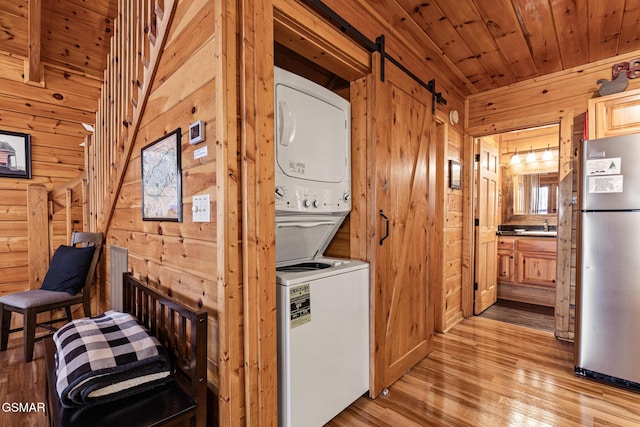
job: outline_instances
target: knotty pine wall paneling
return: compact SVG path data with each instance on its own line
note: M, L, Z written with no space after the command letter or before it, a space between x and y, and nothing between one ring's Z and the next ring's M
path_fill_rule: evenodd
M56 118L46 108L57 108L42 101L21 101L22 107L18 107L13 94L21 92L24 82L0 78L0 97L3 101L0 105L0 130L27 133L31 135L31 165L32 179L0 178L0 295L29 289L27 243L27 186L36 183L44 185L50 190L79 176L84 169L84 158L83 149L80 145L84 140L85 132L79 124ZM0 54L0 69L4 58ZM32 102L35 110L26 105Z
M214 47L214 3L204 0L178 3L166 43L143 115L106 238L106 246L115 245L128 248L129 270L173 297L195 308L203 308L209 312L208 339L208 381L214 388L218 385L217 362L217 294L215 253L217 248L215 215L216 197L216 184L215 131L216 127L215 106L212 100L218 86L213 67ZM183 222L142 221L141 148L179 127L181 128L182 198ZM212 221L208 223L193 223L192 218L192 196L209 193L211 200ZM197 145L189 145L189 124L201 119L205 123L207 140ZM105 281L101 281L100 304L102 310L109 308L110 294ZM194 160L194 150L207 147L208 155Z
M452 189L449 185L449 160L454 160L463 163L463 142L461 133L453 126L448 126L448 134L446 141L445 161L444 165L445 175L444 189L445 193L444 216L444 272L443 277L445 292L445 306L444 331L448 330L463 318L462 297L462 286L463 246L466 240L463 233L463 193L470 190L464 186L460 189Z
M436 140L432 141L430 153L431 164L430 169L436 171L430 174L431 183L429 197L433 199L430 204L435 215L429 222L431 235L429 252L431 259L429 266L430 285L435 328L436 332L445 332L464 318L463 301L463 246L469 240L464 238L463 223L464 192L469 190L466 186L456 189L451 188L449 183L450 169L449 161L454 160L463 164L461 128L450 123L448 116L438 111L436 115Z

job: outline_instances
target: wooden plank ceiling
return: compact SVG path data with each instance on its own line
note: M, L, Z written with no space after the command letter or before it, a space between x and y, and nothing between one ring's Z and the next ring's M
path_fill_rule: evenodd
M640 2L636 0L408 0L357 0L365 7L393 20L395 28L410 36L409 40L424 40L453 67L453 71L468 93L476 93L571 68L640 49Z
M434 60L451 68L452 79L465 95L507 85L640 49L640 2L635 0L353 0L361 8L391 21L394 28L407 40L417 40L426 52L433 53L425 60ZM0 78L33 79L28 67L22 67L22 61L37 65L32 56L39 53L30 47L29 35L40 37L39 57L45 77L45 85L55 84L57 73L50 73L52 81L47 81L46 68L63 70L62 77L70 80L64 72L80 78L101 81L109 50L109 42L117 12L117 0L88 1L84 0L30 0L41 10L40 27L34 28L35 19L29 19L29 0L0 0L0 62L5 70L0 72ZM91 98L100 89L98 84L85 93ZM68 91L79 90L75 85L66 85Z
M41 59L42 63L78 72L101 79L105 68L111 35L113 30L113 22L117 13L117 0L86 1L82 0L31 0L32 4L40 5L41 11L41 25L40 29ZM30 31L29 0L0 0L0 51L25 59L29 53L28 35Z
M86 131L82 128L81 123L93 124L108 56L117 10L117 0L88 1L84 0L0 0L0 122L7 128L30 129L82 138Z

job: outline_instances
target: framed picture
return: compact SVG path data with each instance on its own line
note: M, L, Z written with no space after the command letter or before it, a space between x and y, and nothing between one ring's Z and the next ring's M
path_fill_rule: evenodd
M17 178L22 178L31 179L31 153L30 136L29 134L14 132L0 130L0 177Z
M462 180L462 173L461 166L460 162L453 160L449 160L449 184L450 188L455 189L460 189Z
M179 128L148 145L141 149L142 173L142 212L143 220L164 221L171 221L182 222L181 161L181 129Z

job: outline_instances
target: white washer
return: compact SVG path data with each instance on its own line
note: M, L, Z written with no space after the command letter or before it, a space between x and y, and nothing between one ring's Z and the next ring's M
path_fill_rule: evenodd
M369 264L361 261L330 258L316 258L310 261L298 264L300 271L278 271L276 275L277 287L278 327L279 424L282 427L305 427L322 426L369 390ZM327 268L317 269L319 264L327 264Z

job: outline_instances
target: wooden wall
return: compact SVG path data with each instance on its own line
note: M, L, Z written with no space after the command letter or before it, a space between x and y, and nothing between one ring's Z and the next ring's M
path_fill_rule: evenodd
M112 245L128 248L129 269L135 275L155 284L163 291L195 308L200 307L209 311L208 354L209 358L208 381L214 388L218 385L217 362L217 292L216 277L218 273L215 257L217 247L215 214L216 198L216 123L214 97L219 83L214 74L214 2L197 0L178 4L135 141L107 235L105 251ZM141 163L140 153L142 148L177 128L181 129L182 196L183 222L142 221L142 202ZM209 193L211 200L211 223L193 223L192 218L192 196ZM206 141L197 145L189 145L189 124L202 119L206 128ZM105 280L100 283L100 307L106 310L110 305L108 270L109 262L106 258ZM207 148L208 154L200 159L194 159L194 150Z
M463 295L463 268L464 226L463 213L465 188L450 188L450 161L456 161L463 165L463 141L461 129L449 123L449 119L443 113L437 113L435 139L431 144L430 157L432 173L430 174L431 180L429 197L433 199L432 203L435 214L430 220L430 259L429 270L431 299L430 306L433 310L435 331L445 332L464 318Z
M467 100L468 121L466 131L473 136L480 136L552 123L559 123L563 117L568 117L573 129L561 130L560 180L564 178L572 183L575 194L575 160L572 153L582 137L582 128L589 99L596 96L599 85L595 82L599 79L611 80L611 68L614 64L631 60L640 56L640 50L627 54L538 78L525 82L469 96ZM562 307L568 318L560 318L556 311L556 337L572 340L574 336L575 314L575 205L571 202L572 198L571 194L566 194L564 199L570 212L566 215L567 219L559 218L558 231L558 264L567 266L571 272L562 272L568 279L568 289L558 289L559 293L567 295L566 307ZM640 79L630 80L629 89L640 87ZM571 139L566 144L562 142L564 135ZM562 204L563 195L559 196Z
M97 102L93 99L99 92L100 81L80 74L45 67L46 87L29 86L23 82L24 61L16 56L0 54L0 130L27 133L31 135L32 179L0 178L0 294L29 289L27 246L27 185L34 183L43 184L50 190L81 175L84 167L84 149L80 146L87 132L80 126L81 121L94 122L91 110L95 110ZM53 94L60 94L62 99L56 99Z
M448 330L463 318L462 279L463 245L464 241L463 228L463 194L464 188L456 189L450 187L449 180L450 172L449 161L451 160L463 163L463 140L460 131L453 126L448 126L444 164L437 166L443 170L445 199L444 208L444 272L442 285L444 289L445 304L444 331Z

